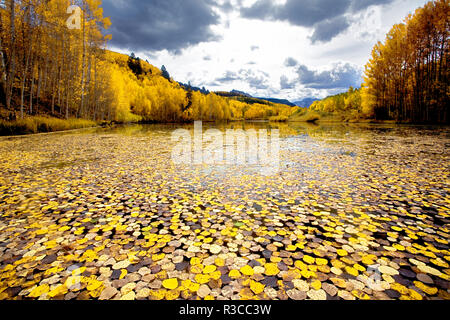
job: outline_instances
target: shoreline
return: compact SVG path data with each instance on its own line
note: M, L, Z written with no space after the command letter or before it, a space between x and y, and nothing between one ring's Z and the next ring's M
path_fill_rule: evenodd
M255 119L251 120L241 119L233 119L231 120L223 120L219 121L209 120L200 120L204 123L234 123L238 122L255 123L266 123L279 124L283 123L288 124L302 123L316 125L326 125L331 124L350 125L354 124L359 125L363 124L368 125L384 125L417 126L435 126L446 127L450 124L438 123L421 123L401 122L397 122L393 120L371 120L349 121L342 121L330 119L323 119L315 121L297 120L276 121L272 121L268 119ZM65 133L91 129L112 128L116 126L137 125L144 125L185 124L193 124L195 121L177 122L165 122L149 121L129 122L125 123L112 121L113 122L107 122L103 121L95 125L83 127L64 130L59 130L47 131L32 133L26 133L22 134L18 133L14 133L10 135L0 134L0 139L5 138L16 138L39 135L47 135L59 133ZM3 123L12 124L15 122L3 120ZM66 122L71 120L59 119L58 120ZM83 121L86 119L77 119Z
M65 130L61 130L46 132L31 133L25 134L5 135L0 135L0 140L3 139L17 138L33 136L45 135L49 135L61 133L66 133L78 131L93 129L97 129L106 128L99 125L97 126L87 127L81 128L77 128Z

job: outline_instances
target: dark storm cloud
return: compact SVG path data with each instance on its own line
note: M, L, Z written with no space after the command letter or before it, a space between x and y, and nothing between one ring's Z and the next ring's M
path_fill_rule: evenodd
M241 15L246 18L263 20L286 21L293 25L311 28L315 29L311 39L313 42L318 41L328 41L346 30L350 25L345 15L349 13L354 13L365 9L372 5L380 5L392 2L394 0L287 0L285 4L279 5L270 0L259 0L248 8L241 8Z
M219 17L213 10L214 3L209 0L126 0L121 1L109 0L103 0L104 15L111 17L112 27L108 30L113 36L111 44L118 47L136 51L157 51L165 49L178 53L185 48L199 43L217 40L217 36L211 31L210 27L219 23Z
M298 78L298 82L307 88L318 89L346 89L351 86L358 87L361 85L362 78L362 73L358 68L347 63L339 63L334 65L331 70L321 71L312 70L304 65L299 65L297 70Z
M340 16L330 20L326 20L316 24L313 35L310 38L313 44L317 42L327 42L331 40L336 36L347 29L350 25L348 19L344 16Z
M216 6L222 10L223 11L227 13L233 11L234 7L231 2L227 0L222 3L214 2L215 6Z
M356 0L358 1L353 1L351 7L352 11L355 12L366 9L368 7L374 5L379 5L388 4L392 2L392 0Z

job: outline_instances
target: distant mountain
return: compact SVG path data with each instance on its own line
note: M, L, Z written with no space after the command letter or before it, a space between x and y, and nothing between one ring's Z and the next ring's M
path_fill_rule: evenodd
M280 104L287 105L293 107L297 105L293 103L288 100L284 99L268 98L262 98L260 97L256 99L259 99L264 100L275 103Z
M322 99L314 98L307 98L297 101L294 102L295 104L296 105L303 108L308 108L316 101Z
M233 89L230 93L235 96L243 96L251 98L253 98L252 96L244 92L236 90Z
M241 91L235 90L233 90L229 92L214 92L218 95L225 97L233 98L237 100L251 104L255 104L256 103L268 105L273 104L271 103L286 105L291 107L296 106L295 104L285 99L268 98L254 97L247 93Z
M189 84L181 83L183 82L178 82L181 87L186 90L190 90L199 92L206 95L210 93L210 91L206 89L205 88L205 87L200 88L198 87L191 86L189 82Z

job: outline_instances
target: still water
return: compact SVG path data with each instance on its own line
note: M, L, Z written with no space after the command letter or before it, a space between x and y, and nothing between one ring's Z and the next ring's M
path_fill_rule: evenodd
M125 283L118 282L116 262L125 268L134 263L125 281L148 283L147 297L188 298L202 293L170 289L167 293L150 275L143 281L145 272L137 273L145 265L162 280L169 278L208 286L208 294L215 298L246 299L256 296L267 299L302 298L361 298L390 299L449 298L449 250L450 204L449 163L450 129L446 127L340 124L321 125L254 122L223 124L203 123L203 130L216 129L225 134L226 130L237 129L273 132L279 130L279 154L272 156L278 170L265 172L258 163L175 164L172 160L173 149L178 143L171 138L175 130L184 129L194 137L194 125L132 125L106 129L92 129L53 134L0 138L0 275L4 284L17 289L0 290L0 298L51 298L58 295L74 298L81 294L86 298L109 298L109 294ZM103 283L95 292L54 288L65 281L73 268L84 266L91 268L91 275ZM197 256L203 266L221 262L202 277L191 267L180 264ZM238 270L251 262L252 279L260 284L248 289L244 274L230 278L230 270ZM313 290L301 291L317 280L322 283L322 288L315 282ZM374 284L371 274L375 271L379 278ZM283 280L286 287L280 287L276 280ZM55 267L55 274L45 271Z

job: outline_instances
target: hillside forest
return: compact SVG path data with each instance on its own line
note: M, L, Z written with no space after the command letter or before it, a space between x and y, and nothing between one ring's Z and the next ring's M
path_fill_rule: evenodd
M107 43L112 37L107 33L112 21L102 15L101 0L29 0L25 1L7 0L0 4L0 119L20 121L48 117L70 120L82 119L93 122L107 121L128 122L146 121L151 122L181 122L197 120L211 121L245 119L268 119L284 121L306 113L317 113L321 115L342 115L346 119L362 119L393 120L401 122L422 122L449 123L449 48L448 43L450 0L431 1L406 18L403 23L394 25L384 42L378 42L373 49L371 58L365 68L364 81L360 89L350 88L348 92L314 102L309 110L263 100L193 89L173 80L165 66L159 69L134 55L128 56L107 50ZM78 13L79 21L70 18Z
M370 60L365 67L364 80L361 89L350 88L348 92L329 97L315 103L310 107L311 111L320 114L342 115L348 119L361 119L394 120L400 122L429 123L449 123L449 99L450 95L449 78L449 44L450 2L446 0L429 1L424 7L417 9L415 13L408 16L403 23L394 25L386 37L385 42L379 42L374 46Z
M82 0L74 2L82 10L80 14L80 28L69 28L70 16L68 8L73 2L66 0L43 0L13 1L9 0L4 2L0 10L0 58L1 69L0 100L3 118L20 120L32 116L46 115L63 119L85 119L98 122L104 120L122 122L140 121L175 122L198 120L265 119L276 116L288 117L298 109L275 103L247 103L206 92L195 91L174 81L165 67L159 69L133 55L129 56L106 50L107 42L112 38L107 33L111 23L109 18L104 18L100 0Z

